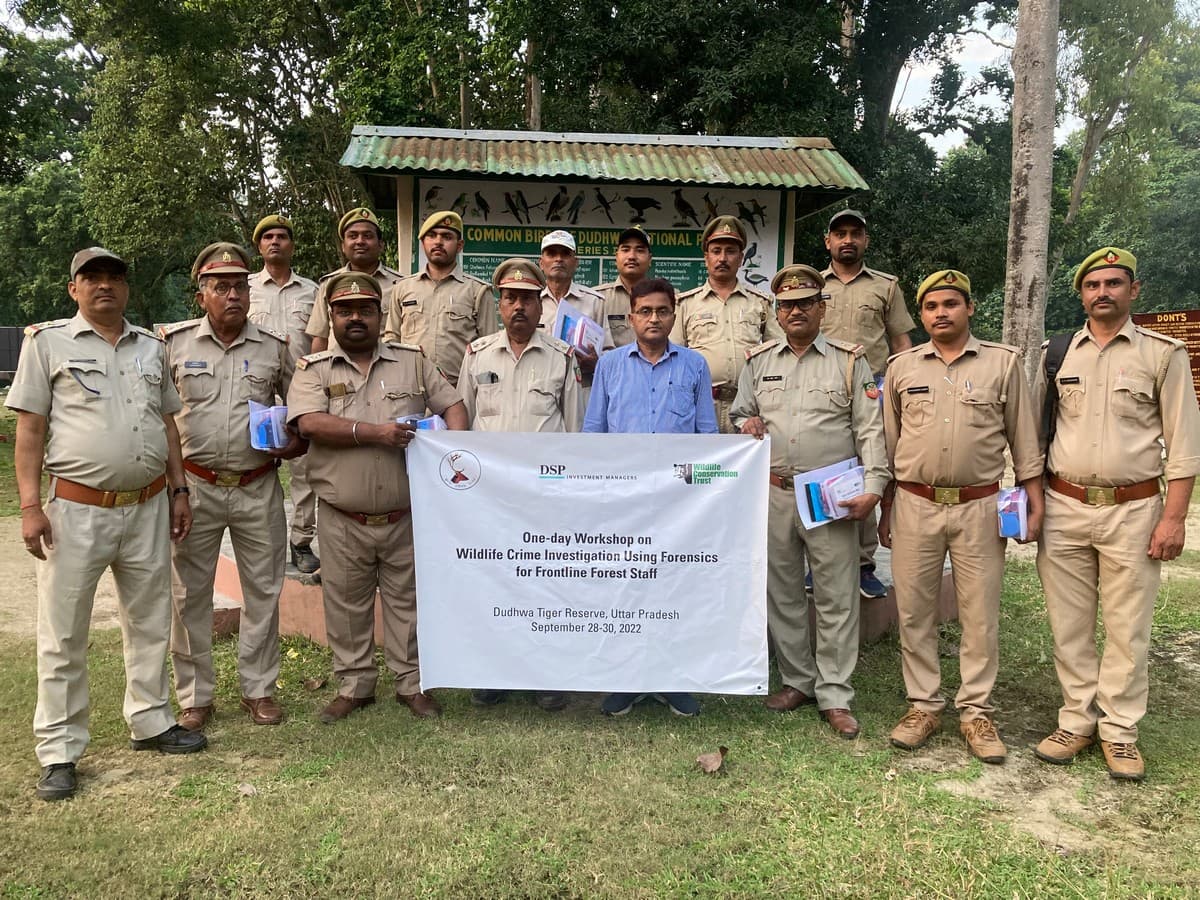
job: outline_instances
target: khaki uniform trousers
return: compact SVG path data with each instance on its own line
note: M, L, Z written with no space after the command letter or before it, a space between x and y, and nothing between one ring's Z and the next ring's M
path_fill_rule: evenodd
M171 652L174 669L177 701L182 709L212 704L214 698L215 676L212 655L214 581L224 532L228 529L236 560L243 599L239 620L238 673L242 697L259 698L273 695L280 665L279 603L286 563L286 526L281 485L273 472L243 487L223 487L206 482L189 472L187 478L191 493L193 527L185 541L173 547Z
M302 546L311 544L316 534L316 496L308 485L307 474L307 455L302 455L286 462L290 473L290 495L293 508L289 543Z
M819 709L848 708L855 693L849 683L857 662L859 643L858 549L856 523L846 519L807 531L799 518L794 492L771 485L769 491L768 546L768 627L783 683L816 698ZM809 601L804 588L806 550L813 576L816 625L815 656L809 624Z
M992 716L991 694L998 672L998 618L1007 541L998 535L997 495L953 505L939 504L900 489L896 490L892 512L892 571L899 618L902 670L910 705L937 717L947 705L942 695L938 646L938 611L945 555L950 554L959 619L962 629L959 657L961 684L955 702L963 721Z
M1092 735L1098 729L1101 740L1124 743L1137 742L1137 723L1146 713L1149 688L1147 666L1153 611L1160 584L1161 562L1147 557L1150 537L1162 514L1162 500L1158 496L1111 506L1090 506L1047 489L1045 521L1037 561L1053 635L1056 670L1063 697L1058 726L1075 734ZM1098 606L1103 615L1105 643L1102 657L1097 650L1095 635Z
M38 589L37 649L38 686L34 725L37 758L41 766L79 761L89 741L89 700L87 674L89 627L96 587L104 570L111 567L117 591L126 678L123 713L134 739L147 739L163 733L176 722L170 706L166 658L170 621L169 489L140 505L108 509L53 498L46 506L55 545L36 565Z
M385 661L394 674L396 693L411 694L420 691L416 621L416 593L412 526L410 514L393 524L380 526L362 525L321 501L318 517L318 537L322 550L322 582L327 638L332 652L334 672L341 682L340 695L358 698L374 696L378 672L374 661L376 589L381 595Z

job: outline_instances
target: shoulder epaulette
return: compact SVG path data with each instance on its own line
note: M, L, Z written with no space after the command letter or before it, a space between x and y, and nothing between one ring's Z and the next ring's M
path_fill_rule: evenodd
M619 285L619 281L611 282L597 285L592 289L598 293L613 289Z
M318 281L323 282L338 274L340 274L347 270L344 266L321 275Z
M924 343L915 345L906 349L890 355L886 361L889 366L893 361L918 352L923 352L928 345L928 341Z
M746 356L747 360L776 347L780 344L778 339L772 339L746 350Z
M766 293L753 286L743 283L742 287L745 292L769 303L773 304L774 300L773 296Z
M293 271L293 276L299 281L309 286L317 287L317 283L313 280L305 276L303 276Z
M552 348L565 355L570 356L574 354L575 348L566 342L554 337L548 335L544 335L545 340Z
M472 282L490 289L492 286L490 282L473 275L463 272L464 278L467 282Z
M826 336L825 340L830 345L845 352L853 354L856 357L861 357L865 355L865 349L862 345Z
M423 355L423 348L418 345L406 343L398 341L386 341L387 346L391 348L415 352Z
M494 341L498 340L502 332L499 331L492 334L480 337L472 341L468 346L468 353L475 353L483 350L490 346Z
M1139 325L1135 325L1135 331L1140 334L1162 341L1169 344L1174 347L1186 348L1186 343L1177 339L1145 327Z
M150 330L136 325L131 325L131 330L138 333L160 342L164 340L164 338Z
M320 352L306 355L299 358L296 363L296 368L301 370L305 369L310 365L322 361L330 359L336 354L331 350L326 350Z
M264 325L258 324L256 326L259 332L286 344L290 342L289 336Z
M198 326L204 320L198 317L197 319L187 320L160 326L157 335L160 339L164 339L184 330Z
M700 285L700 286L678 294L677 297L677 302L680 302L692 296L700 294L708 285Z
M390 281L398 281L404 277L406 277L396 270L390 268L390 267L381 264L378 271L383 274L389 276Z
M892 281L898 281L898 276L890 273L885 272L864 266L864 269L873 275Z
M1022 355L1023 351L1019 348L1015 346L1002 343L984 340L979 340L980 345L1005 351L1018 355Z
M29 325L24 330L25 337L32 337L41 331L51 328L63 327L72 320L68 318L52 320Z

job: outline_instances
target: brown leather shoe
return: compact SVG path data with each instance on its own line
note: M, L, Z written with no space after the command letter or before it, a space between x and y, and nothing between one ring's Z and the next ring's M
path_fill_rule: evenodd
M396 696L397 702L407 705L413 715L419 718L435 718L441 715L442 710L436 700L429 694L422 692L411 694L403 694L397 691Z
M833 708L820 711L821 715L842 738L849 740L856 738L860 729L859 724L847 708Z
M1101 740L1100 745L1103 752L1110 777L1117 780L1142 781L1145 777L1144 761L1134 743L1126 743L1112 742Z
M766 698L764 704L768 709L778 712L787 712L792 711L803 705L814 704L816 699L811 697L791 686L785 685L780 690Z
M1034 749L1035 756L1043 761L1058 765L1065 765L1071 763L1078 754L1092 745L1094 741L1094 735L1081 735L1059 728L1040 742Z
M253 723L257 725L277 725L283 721L283 710L272 696L268 696L260 698L241 697L241 707L248 712Z
M181 711L177 724L186 730L194 732L202 731L211 719L215 711L215 703L204 706L186 708Z
M972 755L985 763L1000 764L1006 760L1007 749L999 736L991 719L984 716L960 722L960 730Z
M356 698L339 695L319 713L319 721L325 724L330 724L343 719L355 711L374 704L375 696Z
M925 745L930 737L941 727L940 717L912 707L904 715L891 732L889 737L891 745L910 751L914 751Z

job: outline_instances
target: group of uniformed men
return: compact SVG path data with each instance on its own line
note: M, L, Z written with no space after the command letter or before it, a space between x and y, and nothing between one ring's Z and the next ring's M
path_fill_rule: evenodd
M420 718L439 715L437 700L419 689L412 518L403 449L416 435L411 419L436 412L451 430L729 433L772 437L768 539L768 625L783 685L764 702L780 713L813 703L837 735L857 737L851 682L858 655L859 599L885 593L874 572L875 537L891 549L908 709L890 734L891 744L915 751L939 729L944 708L938 658L938 599L949 552L961 625L959 725L969 751L986 763L1003 762L1007 752L993 721L991 695L998 669L998 610L1006 546L997 529L997 495L1008 455L1028 498L1028 540L1036 540L1063 699L1056 729L1034 749L1039 759L1064 765L1098 739L1111 776L1140 781L1145 769L1135 741L1147 700L1147 649L1161 562L1179 555L1192 483L1200 465L1200 417L1183 344L1132 324L1129 311L1140 289L1132 253L1105 247L1085 259L1074 277L1088 321L1030 392L1018 350L973 337L971 281L958 270L936 271L918 287L915 303L930 342L911 347L911 320L895 277L862 265L869 241L864 215L844 209L828 223L829 267L787 266L771 282L773 298L738 281L747 234L734 216L716 216L701 234L707 281L678 297L668 281L650 277L652 241L639 226L624 229L616 247L617 280L593 290L577 284L575 239L563 230L545 235L539 259L501 262L489 284L462 273L463 224L454 211L434 212L418 230L426 266L406 277L382 265L382 234L373 212L358 207L338 223L345 266L314 283L292 272L293 226L282 216L266 216L252 235L263 269L238 245L216 242L199 253L192 271L203 316L150 332L127 323L127 262L101 247L82 250L72 259L68 291L80 308L73 318L30 326L7 405L18 412L16 460L23 538L38 570L37 796L51 801L77 790L75 765L88 744L87 631L96 581L110 567L117 583L127 678L124 712L135 750L198 752L214 710L212 588L223 534L230 533L244 596L237 655L242 707L256 725L278 724L284 713L273 697L279 666L278 605L288 550L301 571L321 570L326 628L340 689L319 717L329 724L375 702L374 615L376 591L382 598L384 649L398 700ZM864 465L864 493L845 502L847 517L811 530L801 523L794 492L796 475L854 456ZM568 346L548 333L563 299L605 326L603 355ZM250 446L248 400L268 405L286 397L291 431L287 447L263 451ZM294 513L289 538L277 466L289 459ZM601 704L606 715L624 715L642 697L615 693ZM699 714L694 697L654 694L679 716ZM1039 419L1047 389L1054 395L1049 433L1039 442ZM545 690L534 697L548 711L566 706L566 694ZM171 713L166 655L170 648L180 715ZM506 695L481 685L472 702L493 705ZM1098 655L1093 631L1103 610L1104 651Z

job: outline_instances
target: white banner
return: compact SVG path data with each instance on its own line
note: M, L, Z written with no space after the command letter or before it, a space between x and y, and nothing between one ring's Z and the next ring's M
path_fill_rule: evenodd
M415 540L421 688L439 687L620 692L685 691L741 694L767 693L766 539L769 442L725 435L526 434L421 431L407 451Z

